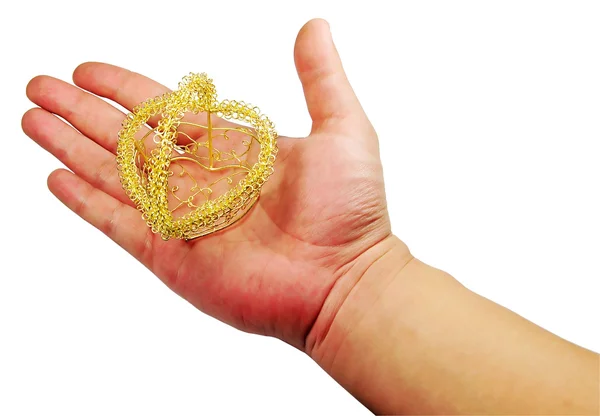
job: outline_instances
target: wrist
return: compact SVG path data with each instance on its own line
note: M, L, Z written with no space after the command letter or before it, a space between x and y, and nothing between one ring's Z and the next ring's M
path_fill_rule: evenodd
M386 238L365 252L349 264L340 270L340 276L331 290L315 322L306 338L305 352L323 367L330 351L336 350L338 344L343 341L339 336L340 329L354 325L360 319L359 315L369 310L384 290L396 277L402 269L414 259L406 245L393 234Z
M395 414L594 414L598 412L598 355L569 343L540 328L508 310L468 290L448 274L425 264L414 258L398 238L391 237L381 246L375 248L349 268L327 300L328 308L324 308L307 339L307 351L317 363L351 394L376 413Z
M419 328L428 328L428 322L437 312L437 305L444 303L444 297L462 298L468 291L448 274L423 263L413 257L405 244L395 236L391 236L358 259L339 280L325 303L324 307L306 341L307 352L322 368L355 397L372 410L383 413L397 413L409 396L418 401L419 390L412 391L409 383L399 381L400 376L408 380L407 372L412 374L419 365L415 360L409 359L409 364L399 354L416 357L407 346L421 344L412 338L418 337Z

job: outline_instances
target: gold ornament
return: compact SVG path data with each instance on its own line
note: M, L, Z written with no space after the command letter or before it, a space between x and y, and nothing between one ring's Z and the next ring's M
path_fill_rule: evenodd
M141 212L143 218L154 233L158 233L166 240L173 238L190 240L223 229L243 217L258 199L262 186L272 173L277 151L277 135L272 122L256 108L243 102L225 100L218 101L214 83L204 74L192 74L184 77L177 90L148 100L135 107L124 121L118 136L117 163L121 182L127 194ZM148 120L160 117L154 129L147 126Z

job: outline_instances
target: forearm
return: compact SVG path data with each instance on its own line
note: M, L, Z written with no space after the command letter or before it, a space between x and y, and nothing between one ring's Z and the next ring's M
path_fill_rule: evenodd
M408 257L406 249L398 240L385 243L390 245L351 285L351 289L326 331L309 335L310 354L334 378L373 411L388 414L475 414L598 414L600 403L600 363L598 355L561 339L506 309L469 291L447 274Z

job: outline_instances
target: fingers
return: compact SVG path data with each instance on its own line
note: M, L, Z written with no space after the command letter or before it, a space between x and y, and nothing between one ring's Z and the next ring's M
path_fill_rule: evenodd
M140 214L136 209L121 203L115 199L94 187L69 171L60 169L53 172L48 179L48 186L50 190L57 198L78 215L104 233L137 258L143 258L149 247L152 236L147 235L149 230L141 218Z
M119 180L116 165L116 159L113 154L87 138L49 112L43 109L35 108L25 113L22 119L22 128L26 134L43 148L56 157L75 173L94 186L124 203L133 205L123 190Z
M170 91L167 87L147 77L120 67L108 64L95 62L89 62L79 65L74 72L73 77L75 84L95 94L109 99L121 105L131 111L136 106L149 98L162 95ZM191 125L182 124L178 131L182 133L178 139L182 143L188 143L187 136L197 141L202 139L206 134L207 129ZM202 125L206 125L206 114L193 115L187 115L184 121ZM237 125L228 121L212 116L213 127L236 127ZM155 127L160 119L160 114L147 121L150 126Z
M145 265L150 266L150 260L152 255L154 240L154 236L143 221L139 212L134 208L120 202L68 171L60 169L51 174L48 179L48 187L55 196L69 208L85 220L104 233Z
M34 103L48 111L64 118L83 134L95 141L100 145L111 152L115 152L117 140L117 134L125 117L123 113L101 99L63 81L47 76L39 76L32 79L27 86L26 93L29 99Z
M129 110L132 111L135 106L150 98L162 95L170 91L168 88L151 79L139 74L120 67L108 64L95 62L88 62L80 65L76 68L73 74L73 80L75 84L99 96L107 98L118 103ZM156 126L159 117L155 117L148 122L152 126Z
M79 65L74 72L73 77L75 84L95 94L109 99L132 111L135 106L150 98L162 95L170 91L168 88L153 80L140 74L109 64L93 62L89 62ZM192 126L181 126L180 130L194 138L198 138L206 133L205 129ZM235 124L213 116L213 123L215 127L235 127ZM194 117L188 116L185 121L206 125L206 116L201 114ZM147 121L150 126L155 127L160 118L160 114Z
M161 95L170 91L167 87L145 76L120 67L104 63L89 62L80 65L74 70L73 79L76 85L97 95L111 100L132 111L135 106L149 98ZM180 131L197 140L203 137L206 133L206 129L190 126L181 126ZM217 117L213 115L213 127L239 127L239 125ZM284 153L290 150L296 142L288 140L281 136L279 142L280 150ZM206 124L206 117L202 114L192 117L188 115L184 120L201 124ZM160 117L154 117L147 122L150 126L155 127ZM185 142L185 137L180 138Z
M296 41L294 57L298 74L302 84L309 112L313 122L313 131L327 129L356 128L356 123L368 122L360 104L346 76L339 56L332 39L328 23L321 19L314 19L305 24L299 33Z

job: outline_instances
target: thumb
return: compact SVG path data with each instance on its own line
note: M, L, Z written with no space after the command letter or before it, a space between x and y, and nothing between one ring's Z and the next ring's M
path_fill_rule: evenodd
M355 129L357 123L369 123L366 116L345 74L340 58L333 41L328 23L322 19L313 19L304 25L297 36L294 54L297 71L302 84L309 113L313 122L312 131L336 131L351 128L348 124L352 124Z

